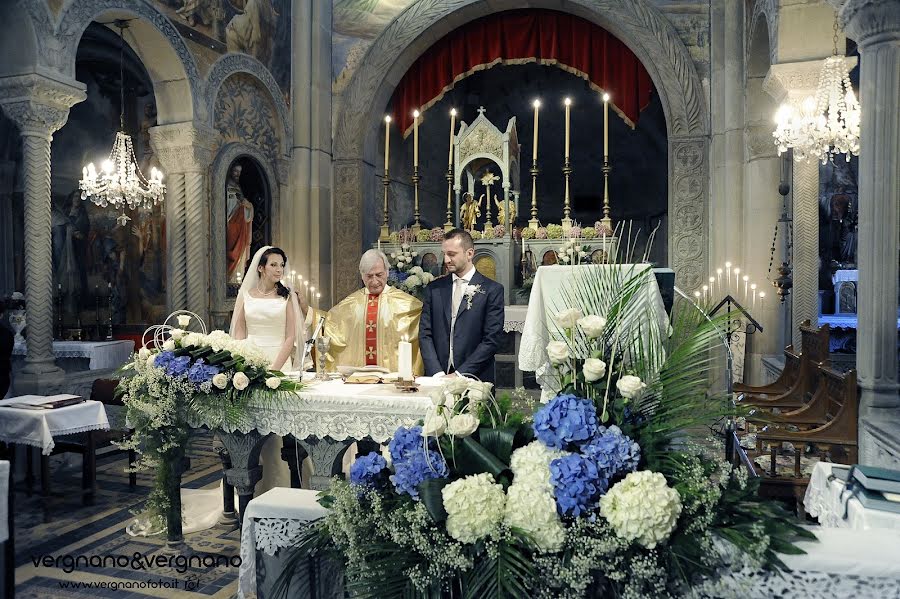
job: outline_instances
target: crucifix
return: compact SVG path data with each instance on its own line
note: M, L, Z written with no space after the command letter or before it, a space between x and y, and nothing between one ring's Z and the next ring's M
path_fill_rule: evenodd
M478 110L476 111L481 115L483 115L486 111L483 106L480 106Z

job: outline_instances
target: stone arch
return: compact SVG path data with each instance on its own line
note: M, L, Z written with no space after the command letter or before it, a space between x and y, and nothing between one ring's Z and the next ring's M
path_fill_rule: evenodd
M275 240L280 236L278 215L281 211L280 198L280 181L277 167L271 156L266 156L257 148L244 143L233 142L224 144L217 152L211 168L210 196L211 200L210 211L210 296L211 304L210 311L214 327L225 328L235 303L227 297L226 288L225 230L226 222L225 206L219 194L224 187L228 174L228 168L236 159L245 156L250 157L259 165L268 181L272 212L270 216L273 224L272 235Z
M135 2L127 0L70 0L59 12L54 34L58 47L42 55L41 61L74 78L77 47L84 31L92 21L137 17L126 31L125 39L143 63L153 83L157 109L157 118L160 125L205 118L200 75L195 59L173 23L149 2Z
M289 108L281 91L271 72L254 57L240 53L229 53L219 58L212 66L207 76L205 88L205 102L210 126L215 126L213 120L216 100L222 85L231 75L242 73L253 77L261 87L265 89L276 111L280 126L276 128L280 139L279 149L282 156L287 157L292 136L290 114Z
M770 34L772 25L769 15L755 9L765 2L758 2L754 7L754 22L751 26L751 36L748 40L745 66L745 116L747 124L745 138L750 159L775 157L776 150L772 137L772 117L777 109L777 104L771 94L766 91L766 81L773 59L773 41Z
M777 0L756 0L753 6L751 16L748 22L749 28L746 38L749 42L746 48L745 64L749 63L753 41L760 34L758 30L760 26L764 23L766 28L766 39L768 43L769 64L775 64L777 60L778 14Z
M372 44L364 59L366 67L355 72L346 90L336 122L334 141L334 223L342 223L333 230L333 257L358 254L363 236L359 216L364 213L365 200L373 197L379 118L397 83L409 67L430 45L454 29L486 14L503 10L526 8L549 8L568 12L601 26L624 42L645 65L659 93L666 118L669 149L669 262L676 272L679 286L686 289L699 288L706 273L705 257L694 255L693 247L707 247L707 201L709 192L708 139L708 121L705 94L695 67L686 48L662 13L647 0L570 0L561 8L558 1L544 0L420 0L410 6L393 21ZM342 266L342 260L333 260L336 266L333 284L338 297L354 288L353 270ZM692 238L693 244L678 243L682 238ZM686 247L692 250L685 254L676 248Z
M272 97L261 81L251 74L241 71L236 71L228 76L219 87L213 104L212 122L213 128L217 130L225 143L234 142L247 144L255 147L268 156L273 163L284 156L282 148L284 143L282 122Z

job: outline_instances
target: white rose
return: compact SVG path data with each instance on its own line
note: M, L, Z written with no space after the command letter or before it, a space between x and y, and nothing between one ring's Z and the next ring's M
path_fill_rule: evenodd
M147 366L152 368L155 367L155 363L156 355L149 355L146 360Z
M168 339L170 340L165 341L162 347L163 351L171 351L175 350L175 341L172 339Z
M575 250L571 247L566 250L566 254L573 255Z
M138 357L141 359L146 360L151 354L149 350L145 347L141 347L138 353Z
M574 308L570 308L559 312L553 316L553 319L559 327L566 329L572 328L576 326L577 321L583 317L581 310Z
M381 447L381 456L385 459L387 467L391 469L393 468L392 458L390 453L389 446L386 445Z
M444 391L452 395L460 395L468 389L469 384L469 380L464 377L455 377L448 380L443 386Z
M592 339L599 338L602 334L605 328L607 321L605 318L595 315L587 315L577 321L578 326L583 330L587 337Z
M417 251L413 251L415 252L412 252L411 256L413 257L417 257L418 256L418 252Z
M250 382L248 377L242 372L238 372L234 375L232 383L237 390L241 391L247 388Z
M491 393L492 383L485 383L474 381L469 386L466 395L471 402L478 403L485 401Z
M450 419L447 431L450 434L457 437L466 437L474 433L478 428L480 423L477 417L466 413L457 415Z
M281 379L276 376L266 378L265 383L268 388L274 390L278 389L281 383Z
M180 315L176 318L178 323L181 328L185 328L189 325L191 320L191 316L187 315Z
M617 381L616 385L621 395L627 399L639 399L647 385L642 382L639 377L631 375L624 375Z
M593 358L589 358L585 360L583 369L584 377L587 382L594 382L603 378L606 373L606 363L599 359Z
M420 285L421 285L421 279L415 274L411 275L405 280L404 284L406 287L411 289Z
M423 271L421 267L419 266L415 266L409 270L410 274L415 275L422 275Z
M434 406L442 406L446 404L445 394L443 389L437 389L430 392L430 397Z
M179 329L175 328L177 329L172 329L170 330L170 334L171 338L177 341L182 339L185 333L184 329Z
M550 341L548 344L546 349L551 363L555 365L561 364L568 360L570 356L567 344L561 341Z
M398 258L397 257L396 253L392 252L390 255L390 258L394 259Z
M422 428L422 433L425 437L429 436L437 437L445 433L446 428L446 420L441 414L431 413L425 419Z
M225 389L228 384L228 376L224 373L219 373L214 375L212 379L212 384L216 387L220 389Z

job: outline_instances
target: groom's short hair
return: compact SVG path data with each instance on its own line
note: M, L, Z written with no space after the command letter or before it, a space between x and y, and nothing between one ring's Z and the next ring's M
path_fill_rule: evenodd
M444 240L458 239L463 250L466 250L474 248L474 241L470 233L463 229L455 228L445 233Z

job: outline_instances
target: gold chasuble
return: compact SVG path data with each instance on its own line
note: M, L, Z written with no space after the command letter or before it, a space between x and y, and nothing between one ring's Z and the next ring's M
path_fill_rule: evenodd
M312 316L307 322L314 328L320 316L326 316L324 335L330 338L330 350L327 358L328 370L334 371L338 365L363 367L369 364L376 364L396 373L398 369L398 349L400 341L409 341L413 347L413 373L418 376L423 374L424 368L419 350L418 333L422 302L414 297L391 286L385 286L384 291L378 296L371 295L363 288L351 294L327 312L311 308Z

